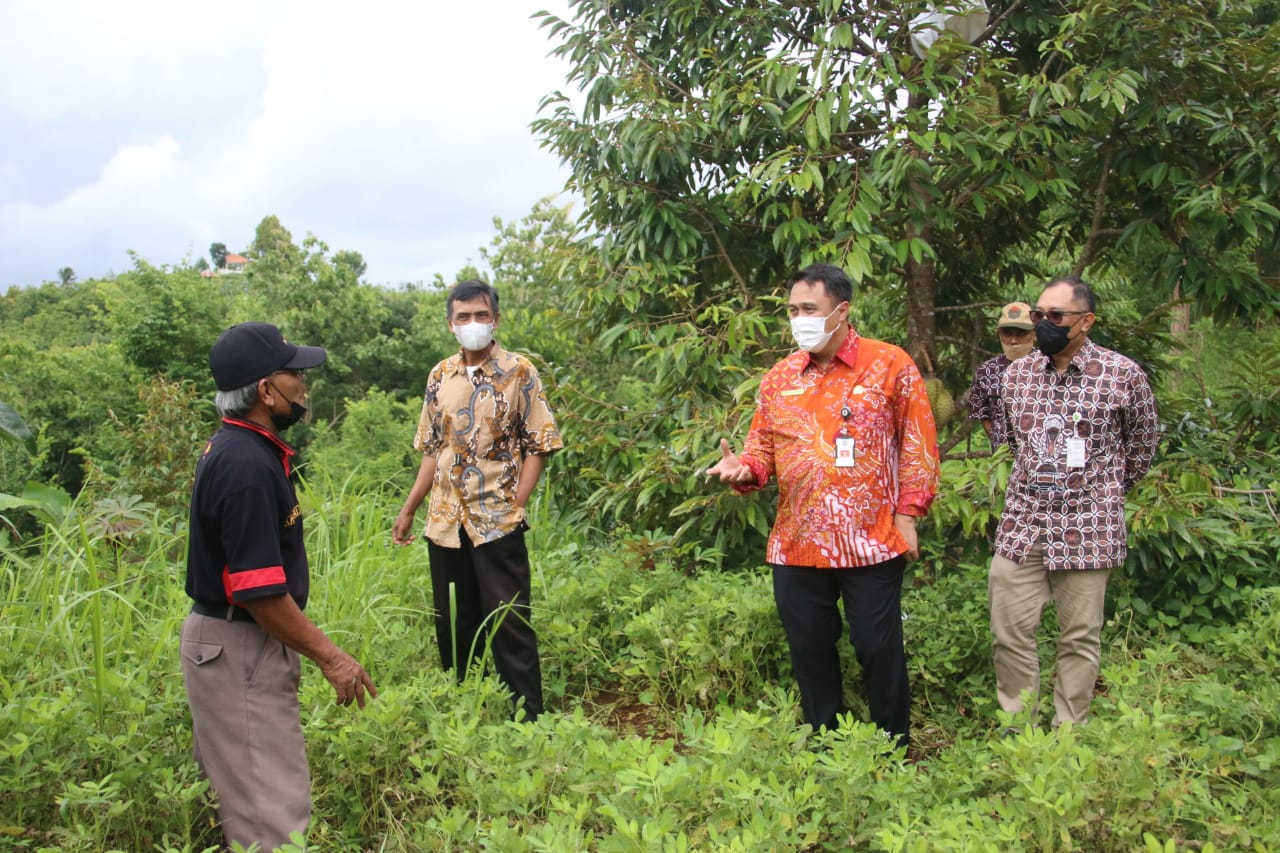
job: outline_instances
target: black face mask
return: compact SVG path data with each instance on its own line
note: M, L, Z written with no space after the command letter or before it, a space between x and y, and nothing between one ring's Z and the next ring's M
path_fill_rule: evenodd
M1070 342L1070 331L1076 324L1069 326L1059 326L1046 318L1040 321L1035 327L1035 335L1037 348L1047 356L1056 355L1066 348Z
M277 432L283 432L306 416L308 408L299 403L289 400L290 412L286 414L271 413L270 418ZM267 383L279 394L284 395L271 383Z

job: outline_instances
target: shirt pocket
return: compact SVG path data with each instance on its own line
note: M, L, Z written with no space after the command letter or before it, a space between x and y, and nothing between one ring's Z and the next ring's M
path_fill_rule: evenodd
M886 423L892 420L889 397L879 388L871 386L866 387L858 386L849 393L844 404L850 412L849 417L844 419L846 427L854 436L874 434L884 427Z

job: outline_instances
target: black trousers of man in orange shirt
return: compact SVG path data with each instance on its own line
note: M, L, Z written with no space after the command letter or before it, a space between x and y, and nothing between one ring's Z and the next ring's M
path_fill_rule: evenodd
M842 629L838 604L842 603L851 641L861 668L871 721L896 738L899 745L909 746L910 697L903 636L901 594L906 559L900 557L870 566L847 568L822 568L772 565L775 600L789 644L792 666L800 691L804 720L815 728L836 728L838 715L845 712L842 671L837 643Z

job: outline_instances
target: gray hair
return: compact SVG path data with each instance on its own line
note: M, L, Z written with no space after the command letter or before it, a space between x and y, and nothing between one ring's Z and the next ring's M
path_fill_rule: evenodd
M258 400L258 381L239 388L227 391L217 391L215 398L215 405L220 417L243 418Z

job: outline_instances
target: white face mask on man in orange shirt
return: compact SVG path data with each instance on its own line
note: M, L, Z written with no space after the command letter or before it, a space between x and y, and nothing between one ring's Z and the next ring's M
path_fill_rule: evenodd
M834 334L835 330L826 331L826 321L840 309L839 305L824 317L804 316L792 317L790 321L792 334L796 344L799 348L809 352L816 352L821 350L828 342Z

